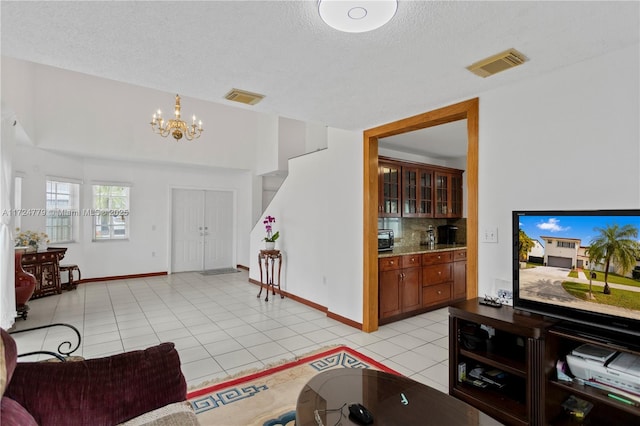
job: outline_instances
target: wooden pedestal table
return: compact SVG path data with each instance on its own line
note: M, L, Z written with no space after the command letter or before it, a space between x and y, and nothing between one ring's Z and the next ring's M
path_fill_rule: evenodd
M266 285L266 294L265 301L268 301L269 293L269 287L271 287L273 295L276 296L275 287L277 286L282 299L284 297L280 287L280 283L282 263L282 253L278 250L259 250L258 259L260 270L260 291L256 297L260 297L264 286ZM275 264L278 263L277 278L277 285L275 280Z

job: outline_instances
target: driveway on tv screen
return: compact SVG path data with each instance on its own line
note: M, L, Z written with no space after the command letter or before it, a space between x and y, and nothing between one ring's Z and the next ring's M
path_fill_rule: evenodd
M536 268L520 269L520 297L527 299L553 303L578 309L593 310L608 314L614 314L619 313L622 308L580 300L570 294L563 288L562 283L568 281L575 282L588 285L590 281L586 278L577 278L569 277L570 269L564 268L544 266L537 266ZM631 291L640 292L640 287L634 287L609 283L610 287ZM604 284L603 282L592 281L593 291L600 291ZM626 314L640 319L640 312L630 310L626 309Z

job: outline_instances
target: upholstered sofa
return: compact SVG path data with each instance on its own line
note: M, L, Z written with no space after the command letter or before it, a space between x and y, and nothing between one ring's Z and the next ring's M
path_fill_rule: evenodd
M0 351L0 390L2 395L0 421L3 426L60 425L68 426L77 425L174 425L185 426L198 424L195 414L186 400L186 382L180 368L180 360L173 343L163 343L144 350L133 351L108 357L68 362L17 362L17 351L15 342L9 333L0 329L1 338Z

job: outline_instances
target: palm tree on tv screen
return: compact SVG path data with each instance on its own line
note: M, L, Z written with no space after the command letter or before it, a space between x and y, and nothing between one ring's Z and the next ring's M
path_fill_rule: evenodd
M523 262L527 261L529 252L534 246L534 242L526 233L526 232L519 228L519 244L518 248L519 254L519 261Z
M593 228L600 234L591 240L588 250L588 254L590 259L604 260L605 264L604 277L605 285L603 290L604 294L610 294L610 289L608 283L608 277L610 265L612 261L618 266L623 274L632 269L636 263L640 248L638 241L638 229L634 226L629 224L622 226L615 224L608 225L604 228Z

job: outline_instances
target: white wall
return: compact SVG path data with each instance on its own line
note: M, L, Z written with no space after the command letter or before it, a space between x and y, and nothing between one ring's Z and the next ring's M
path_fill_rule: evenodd
M23 208L45 209L45 182L47 176L67 177L83 181L81 187L80 210L92 208L91 184L96 181L126 182L132 184L130 196L130 237L128 241L114 241L92 242L91 217L80 217L80 234L76 243L50 244L69 247L63 263L75 263L80 265L83 278L90 278L166 271L170 270L170 212L171 188L226 190L234 192L236 196L235 212L237 225L235 232L238 239L234 259L238 264L249 265L249 233L254 223L251 216L252 188L252 174L247 171L231 171L200 167L192 167L100 159L87 159L54 153L18 144L14 161L15 170L23 173ZM22 218L22 228L43 231L45 227L45 218L40 216Z
M639 45L635 45L602 57L595 58L522 83L512 85L480 95L479 150L479 232L486 227L498 227L498 244L479 243L479 294L490 293L496 289L496 279L511 283L511 211L518 209L575 209L640 208L640 150L639 111L640 99Z
M150 124L152 114L161 108L164 118L173 117L175 95L78 73L26 62L2 58L2 104L14 108L36 147L72 153L78 156L165 162L249 170L256 168L256 145L269 135L269 124L264 115L248 110L191 98L182 94L182 114L187 120L193 114L203 121L204 131L200 138L189 142L184 138L176 143L171 136L164 139L152 132ZM3 90L16 86L20 89Z
M363 194L362 143L362 133L328 128L328 149L300 156L289 161L289 175L263 215L276 216L276 228L281 235L276 247L282 251L284 260L282 287L286 291L326 307L331 312L358 322L362 322L362 198ZM251 233L251 251L256 254L263 245L261 241L265 234L261 220ZM250 277L255 280L260 280L257 257L252 255Z
M33 112L35 105L35 94L33 82L35 73L35 69L30 63L9 58L3 57L1 59L2 70L1 75L1 107L3 112L11 111L23 129L27 139L33 139L35 134L36 118Z

